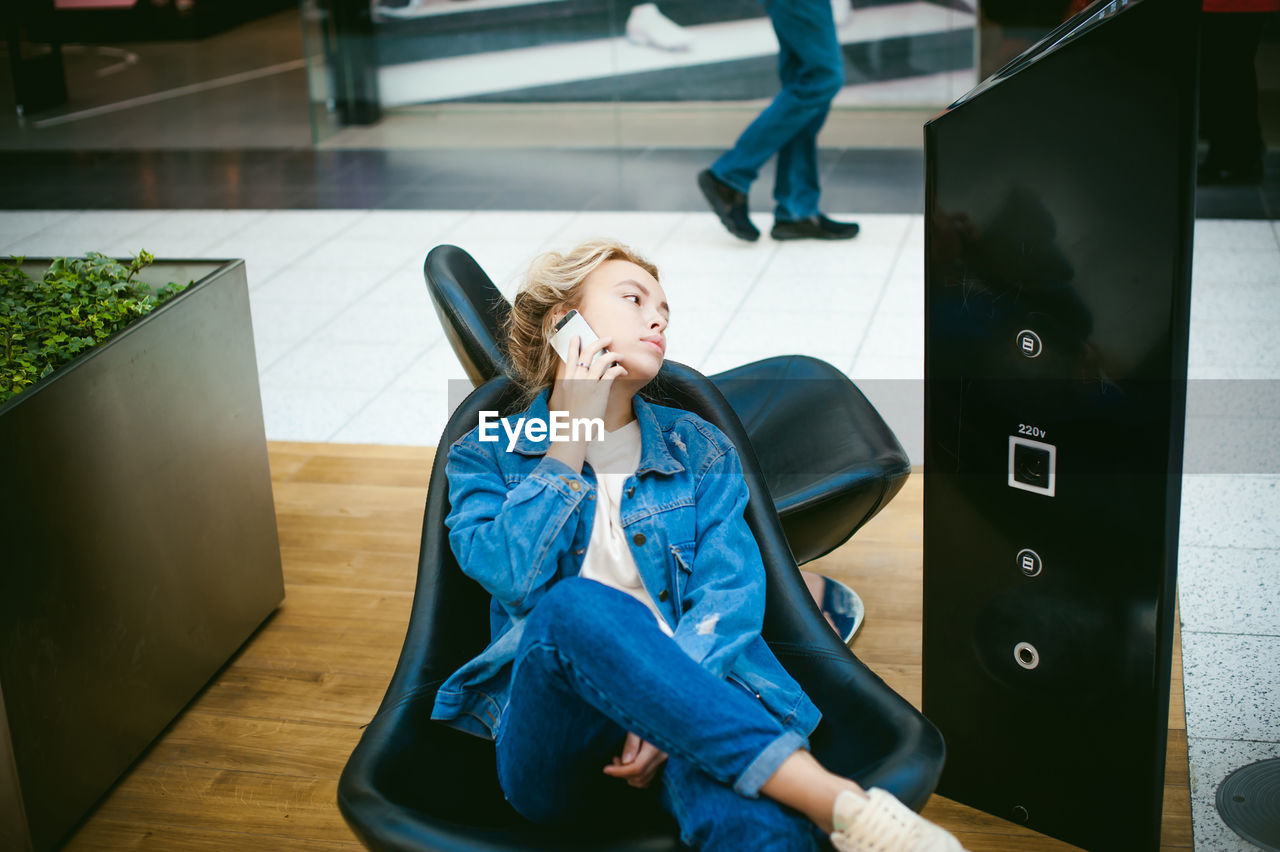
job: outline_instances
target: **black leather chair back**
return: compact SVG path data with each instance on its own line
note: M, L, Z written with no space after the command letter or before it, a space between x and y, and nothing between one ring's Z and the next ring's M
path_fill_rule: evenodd
M464 249L451 245L440 245L430 251L424 263L424 274L433 304L453 350L457 355L473 385L478 386L498 375L506 373L508 361L500 341L505 339L501 328L510 312L510 304L475 260Z
M488 644L488 593L462 573L450 549L444 521L449 509L445 461L449 446L476 425L481 409L510 413L520 398L516 386L501 376L476 389L452 415L439 446L427 498L417 587L409 626L399 663L382 703L343 772L339 787L340 809L360 838L372 849L503 850L620 850L652 852L681 850L673 820L657 811L620 829L618 825L576 825L570 829L534 826L507 805L496 780L493 744L429 720L439 683ZM653 400L692 410L724 430L739 449L751 496L746 516L761 549L768 577L764 636L776 654L824 713L824 720L812 738L813 753L828 767L868 785L886 788L913 807L921 807L935 787L942 768L943 743L936 729L852 655L826 624L802 582L745 433L727 402L706 378L684 365L669 361L646 394Z

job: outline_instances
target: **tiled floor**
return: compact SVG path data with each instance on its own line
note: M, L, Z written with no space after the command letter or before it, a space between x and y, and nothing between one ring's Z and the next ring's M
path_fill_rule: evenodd
M703 212L450 211L334 210L180 211L53 211L0 213L0 251L36 256L94 251L122 255L142 248L169 257L244 257L247 262L268 438L291 440L435 444L447 415L451 379L455 395L468 387L430 306L422 281L421 262L430 247L448 241L468 248L508 295L522 266L535 252L603 233L627 240L658 262L673 309L669 356L710 373L773 353L804 352L829 360L859 383L893 426L916 463L922 462L923 219L911 213L857 214L865 230L853 243L740 243L727 236L716 220ZM1187 715L1197 849L1249 849L1219 819L1213 804L1217 784L1230 769L1280 752L1280 452L1280 358L1270 336L1280 316L1280 222L1199 220L1196 231L1187 454L1179 566ZM755 214L767 232L769 217Z

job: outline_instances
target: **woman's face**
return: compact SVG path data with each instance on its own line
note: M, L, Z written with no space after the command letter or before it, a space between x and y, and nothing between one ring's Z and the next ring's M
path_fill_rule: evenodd
M579 311L598 337L612 337L609 347L613 359L626 369L628 382L648 382L659 372L664 358L669 311L664 291L655 278L641 267L626 260L616 259L604 262L584 281Z

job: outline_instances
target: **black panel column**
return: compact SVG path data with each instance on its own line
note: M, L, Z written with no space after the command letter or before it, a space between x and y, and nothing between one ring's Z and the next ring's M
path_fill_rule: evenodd
M1175 592L1193 231L1198 3L1193 0L1112 0L1078 15L926 125L926 378L923 709L947 740L948 758L939 793L1090 849L1153 850L1159 846Z

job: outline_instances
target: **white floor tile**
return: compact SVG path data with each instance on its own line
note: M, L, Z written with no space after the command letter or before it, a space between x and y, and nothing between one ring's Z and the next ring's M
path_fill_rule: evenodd
M785 354L805 354L823 358L820 352L832 357L824 357L842 370L851 365L870 318L870 313L837 312L833 311L809 312L742 309L735 314L716 347L731 350L757 350L761 357Z
M1185 631L1182 635L1187 730L1188 736L1280 742L1280 672L1280 636L1256 636Z
M1199 380L1189 382L1187 388L1187 416L1275 419L1280 417L1280 379L1259 380Z
M342 305L307 301L294 302L274 301L251 301L251 312L255 341L271 340L291 344L301 343L337 316L342 310Z
M707 376L770 357L779 355L798 354L793 350L783 346L754 346L747 348L734 348L723 343L711 351L702 365L689 364ZM802 353L826 361L842 371L847 369L849 359L846 353L838 350L828 351L814 350Z
M906 358L923 363L924 341L923 320L920 315L879 313L870 324L865 339L857 353L859 357L864 356L871 357Z
M72 215L72 211L0 211L0 243L8 243L37 233L47 228L55 226Z
M1180 529L1180 541L1183 546L1236 547L1271 549L1280 549L1280 477L1271 476L1217 475L1195 474L1183 476Z
M287 341L275 339L267 339L255 338L255 352L258 371L260 377L285 354L300 343L294 341Z
M261 219L254 222L250 231L254 237L267 239L308 240L317 245L340 234L369 214L363 210L276 210L269 212Z
M843 275L884 280L893 272L901 251L900 245L862 243L857 239L850 241L799 241L781 244L770 268L823 277L837 277Z
M743 241L729 234L716 216L709 212L703 213L685 213L661 247L663 256L670 250L689 248L704 250L711 247L727 250L730 254L768 253L774 245L767 235L774 222L771 214L751 213L751 220L763 235L760 241L754 243Z
M150 232L150 228L163 220L169 211L75 211L70 217L57 223L57 231L65 232L112 233L122 237L132 236L144 232Z
M719 245L715 243L683 244L668 244L655 255L664 279L687 281L705 286L726 285L745 289L770 267L776 251L773 247L736 241L734 245ZM788 268L784 265L771 269L777 273L785 273Z
M878 313L885 315L900 315L909 317L923 327L924 307L924 284L922 276L900 276L895 274L885 286Z
M1192 327L1193 331L1199 323L1207 321L1219 321L1244 322L1261 320L1280 321L1280 295L1275 284L1269 283L1243 284L1218 280L1206 280L1193 286L1191 304Z
M424 350L443 338L443 329L424 292L419 297L400 303L383 299L359 298L312 335L310 341L321 345L336 344L391 344L412 345Z
M387 387L418 357L427 350L427 345L419 343L324 343L310 339L291 350L261 375L263 386L290 388L324 388L378 391Z
M1246 841L1224 823L1216 808L1216 793L1223 780L1233 771L1261 760L1280 758L1280 743L1251 742L1188 737L1194 846L1198 852L1256 852L1258 847Z
M386 391L378 396L333 434L330 440L342 443L367 443L401 445L437 446L450 412L446 395L434 393Z
M671 235L684 214L665 212L582 212L566 224L563 230L555 235L556 242L566 247L570 247L588 239L601 238L615 239L631 247L643 256L656 263L660 257L659 250ZM659 263L660 273L665 272Z
M870 314L880 300L885 281L881 278L847 275L823 277L795 271L777 271L771 266L751 290L741 307L744 311L783 311L794 315L803 324L805 315L813 316L830 312L843 314L850 313Z
M344 233L333 238L321 246L300 256L296 262L301 268L326 268L395 269L414 262L421 266L428 252L435 244L424 242L420 239L363 237L357 238Z
M1266 364L1203 365L1192 362L1188 366L1188 379L1194 382L1233 382L1242 381L1257 382L1275 380L1275 369Z
M1183 631L1280 636L1280 592L1275 581L1280 574L1280 551L1226 548L1182 547L1179 553L1178 580Z
M1197 321L1191 328L1189 356L1189 364L1202 368L1225 367L1246 363L1280 378L1280 349L1275 342L1276 326L1273 320L1249 320L1245 321Z
M1268 250L1211 249L1195 252L1193 259L1193 290L1203 282L1228 282L1237 284L1256 283L1280 283L1280 248L1273 247Z
M487 239L474 239L459 243L476 261L497 287L510 298L514 295L515 289L527 271L532 260L543 250L541 244L527 237L514 237L508 238L492 237Z
M369 390L348 390L328 388L284 388L262 384L263 408L267 439L285 441L333 441L333 435L370 401L374 394Z
M317 242L309 238L273 238L246 231L210 245L197 256L212 258L241 258L245 260L249 286L252 291L259 287L317 246Z
M413 241L429 248L442 243L449 242L452 234L462 222L472 215L471 211L394 211L374 210L359 219L343 232L344 239L362 240L369 239Z
M912 214L872 214L852 212L829 212L825 214L836 221L854 221L859 224L860 229L852 244L900 246L910 233L913 219L918 218Z
M1234 249L1272 251L1280 251L1280 243L1269 221L1225 220L1212 220L1200 219L1195 222L1194 251L1198 253L1215 250Z
M532 246L535 250L554 238L576 217L577 213L564 211L477 211L459 222L449 230L449 241L469 251L472 243L508 243ZM556 245L549 248L565 249L569 247Z
M175 210L166 212L163 217L146 225L147 239L154 239L159 250L173 243L193 243L203 240L206 245L212 245L242 233L250 232L255 223L262 221L268 214L264 211L191 211Z
M94 252L121 259L136 256L140 250L147 249L151 240L121 236L119 231L62 230L51 228L12 242L0 249L5 256L20 255L29 258L82 257L90 252Z
M1280 419L1235 418L1187 416L1184 442L1183 471L1188 474L1254 474L1280 476Z
M868 380L900 380L904 379L923 383L924 370L922 358L872 355L864 353L857 357L850 372L851 377L857 382Z
M753 282L732 280L729 276L703 275L686 272L669 272L660 269L663 273L661 280L671 310L672 333L681 333L690 328L723 327L744 302L752 291Z
M260 286L252 290L252 300L255 305L264 302L309 302L345 308L373 290L390 275L390 271L383 269L328 267L307 267L291 265Z
M431 305L422 263L411 262L387 274L374 289L365 294L363 298L372 301L387 302L398 305L408 305L418 303Z
M408 393L449 397L451 392L456 396L458 388L451 388L451 384L458 383L468 391L472 386L463 368L446 340L440 339L424 352L412 360L389 387L388 391L395 394Z

